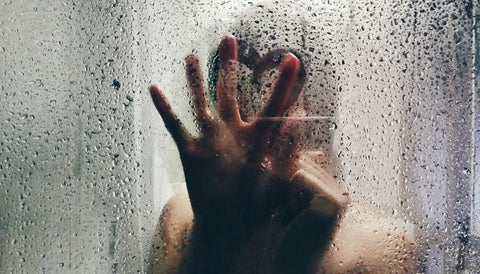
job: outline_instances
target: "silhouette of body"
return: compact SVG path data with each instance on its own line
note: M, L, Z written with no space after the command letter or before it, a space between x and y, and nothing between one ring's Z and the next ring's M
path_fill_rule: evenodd
M154 103L171 135L177 144L184 170L188 193L175 196L165 206L160 221L160 238L162 246L156 271L163 273L363 273L403 273L416 271L414 256L416 247L412 229L402 223L378 217L363 210L349 206L349 197L344 187L336 182L329 169L327 160L322 152L299 152L296 140L291 137L295 128L294 124L285 123L280 125L275 117L282 117L298 97L302 87L301 61L291 53L284 55L279 67L279 72L268 101L256 120L248 122L242 121L237 100L238 76L239 65L237 39L227 34L220 43L219 69L216 91L218 105L216 111L211 107L204 89L204 82L197 55L186 56L186 73L190 88L195 119L200 131L200 137L194 138L187 132L175 114L163 93L157 86L151 86L150 91Z

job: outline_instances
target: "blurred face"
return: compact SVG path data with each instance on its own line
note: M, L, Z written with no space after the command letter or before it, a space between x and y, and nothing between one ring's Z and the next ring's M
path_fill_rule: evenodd
M257 114L257 110L262 109L269 97L271 88L275 82L279 64L286 53L290 52L296 55L302 62L301 77L297 88L302 90L297 101L286 116L291 118L284 120L284 125L289 124L282 131L289 138L303 139L299 143L304 149L330 151L331 129L334 125L336 105L335 82L324 76L327 74L324 63L322 40L315 33L313 24L318 22L308 22L315 11L303 9L295 10L286 7L291 5L283 2L272 5L258 5L249 9L242 14L229 30L239 41L239 60L241 64L238 99L242 118L247 121L251 121ZM213 99L215 95L216 77L218 70L218 49L209 60L209 86L210 94Z

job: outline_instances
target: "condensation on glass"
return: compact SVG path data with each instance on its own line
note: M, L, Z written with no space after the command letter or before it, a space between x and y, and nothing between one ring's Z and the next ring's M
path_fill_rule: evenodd
M199 55L208 76L219 40L226 33L233 33L261 54L277 49L287 49L298 54L306 65L307 81L299 102L305 107L310 130L304 136L306 146L322 148L333 157L337 175L347 186L354 203L360 203L384 216L398 218L414 225L421 252L422 272L474 271L479 262L480 234L480 174L476 163L479 140L478 79L476 72L477 7L474 1L156 1L137 2L107 1L96 2L60 1L50 2L21 0L0 3L0 219L0 272L96 273L145 271L152 262L152 241L161 210L169 197L185 188L182 170L176 149L146 93L148 85L154 81L164 89L183 121L192 121L183 62L185 55L193 52ZM242 102L249 106L241 110L245 116L255 115L265 98L265 87L256 88L249 79L252 73L244 66ZM196 126L187 123L187 127L194 132Z

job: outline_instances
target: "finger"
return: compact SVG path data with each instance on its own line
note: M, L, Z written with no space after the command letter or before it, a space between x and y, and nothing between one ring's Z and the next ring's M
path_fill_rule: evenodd
M281 118L288 108L295 101L291 99L299 96L298 93L302 90L295 89L300 69L300 60L292 54L288 53L284 58L280 66L280 70L278 79L273 89L273 91L262 114L251 124L251 129L253 133L253 140L261 149L269 140L272 131L274 127L281 119Z
M296 84L300 70L300 62L298 58L293 55L294 54L288 53L284 58L280 66L280 70L279 77L276 83L271 96L261 116L262 117L278 117L283 115L292 102L291 101L291 97L294 96L294 88Z
M204 80L198 58L196 55L191 54L186 57L186 74L188 82L190 87L194 113L197 123L202 133L210 131L213 124L213 116L208 103L204 87Z
M312 195L309 199L314 196L318 197L322 197L326 199L339 209L343 208L349 201L349 197L343 186L337 183L333 176L317 166L313 166L309 163L300 161L300 168L291 178L293 193L299 192L304 193L308 193ZM309 195L303 195L304 200Z
M305 159L309 159L309 161L313 162L314 166L318 168L322 168L326 172L329 174L334 174L331 168L330 161L329 161L327 156L324 152L320 151L304 151L301 156Z
M217 85L217 94L219 114L222 120L230 125L237 126L242 123L237 100L238 76L239 67L238 56L238 46L235 37L227 34L222 40L220 44L220 64L219 75Z
M341 208L337 204L334 199L331 199L332 195L328 188L326 188L321 179L317 177L308 170L304 169L299 169L293 176L290 182L290 188L289 193L287 198L288 208L289 213L295 215L300 211L304 209L309 207L312 200L316 197L321 197L328 201L335 208Z
M161 116L167 129L176 143L180 151L186 148L192 141L192 137L184 127L181 122L175 114L170 104L167 99L163 93L156 85L152 85L149 89L153 102L157 110Z
M308 173L308 175L297 172L292 176L292 180L299 179L304 180L302 181L311 183L316 186L320 186L321 188L325 188L325 185L329 186L330 185L335 185L336 183L332 175L329 174L317 165L312 161L308 159L298 159L298 163L300 170Z

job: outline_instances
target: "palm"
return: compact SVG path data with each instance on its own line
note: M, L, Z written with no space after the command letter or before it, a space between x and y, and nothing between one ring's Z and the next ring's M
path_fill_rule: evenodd
M280 65L278 79L265 108L256 120L247 123L241 119L237 102L238 68L237 43L234 37L226 36L220 44L220 66L217 89L218 107L217 112L211 109L205 94L202 76L197 56L190 55L186 58L187 76L190 85L195 117L200 130L200 136L194 139L184 128L174 113L162 92L155 86L151 87L152 98L174 140L177 144L183 165L190 199L195 218L196 238L197 246L208 246L209 252L197 250L192 253L203 253L203 259L186 259L184 269L190 272L210 272L241 269L250 263L243 262L241 267L234 267L233 258L243 257L248 258L255 254L254 265L271 265L288 254L289 245L298 243L298 230L317 225L320 230L331 231L338 212L346 203L346 199L329 175L322 171L316 154L294 154L295 144L283 144L273 133L276 125L273 119L265 118L282 116L298 96L300 89L297 85L301 62L291 54L286 55ZM316 248L305 242L305 264ZM330 235L326 234L319 238L315 235L316 242L325 244ZM279 143L280 149L268 149L271 143ZM216 255L224 256L223 265L215 259ZM276 267L266 266L262 269L272 271Z

